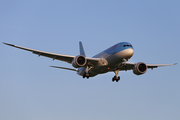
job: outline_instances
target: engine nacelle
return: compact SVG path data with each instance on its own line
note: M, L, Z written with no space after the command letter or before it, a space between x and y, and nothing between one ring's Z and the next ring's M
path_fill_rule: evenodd
M87 61L85 57L81 55L79 55L75 57L72 62L72 66L76 68L83 67L86 65Z
M144 74L147 70L147 65L145 63L141 62L138 63L134 66L133 73L137 75L139 75Z

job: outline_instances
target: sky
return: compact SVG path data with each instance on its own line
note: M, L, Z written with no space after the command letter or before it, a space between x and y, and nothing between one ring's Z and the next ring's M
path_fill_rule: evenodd
M2 42L4 42L38 50L74 56L79 55L79 41L82 41L87 57L91 57L104 50L120 42L128 42L132 44L134 48L134 56L128 61L133 62L143 62L149 64L159 64L180 63L180 2L179 0L153 0L149 1L141 0L88 0L53 0L49 1L45 0L0 0L0 50L1 54L0 69L0 119L3 120L101 120L121 120L119 119L128 120L180 120L180 84L179 65L158 68L153 70L149 69L145 74L138 76L131 71L120 71L121 81L112 83L113 72L104 74L88 79L84 79L73 71L62 70L49 67L53 65L72 68L72 65L64 62L44 57L40 57L30 52L4 45Z

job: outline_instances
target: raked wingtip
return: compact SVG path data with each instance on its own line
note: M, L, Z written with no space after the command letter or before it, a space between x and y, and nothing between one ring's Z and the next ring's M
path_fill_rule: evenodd
M3 44L11 46L15 46L13 44L9 44L4 42L2 42Z

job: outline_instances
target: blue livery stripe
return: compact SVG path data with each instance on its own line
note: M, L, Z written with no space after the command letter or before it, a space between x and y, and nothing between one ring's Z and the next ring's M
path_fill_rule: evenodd
M126 49L130 49L129 48L133 49L132 45L130 43L126 42L123 42L119 43L109 48L102 52L104 52L108 54L115 54Z

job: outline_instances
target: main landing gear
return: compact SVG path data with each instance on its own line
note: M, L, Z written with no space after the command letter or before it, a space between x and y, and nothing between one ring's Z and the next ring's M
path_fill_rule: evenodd
M83 78L87 77L85 78L89 79L90 75L89 76L89 72L92 68L92 66L87 66L86 71L83 75Z
M83 77L84 79L86 77L88 80L90 75L88 73L84 73Z
M120 76L117 76L119 72L119 70L115 70L117 71L113 71L115 72L115 76L112 78L112 82L116 81L117 83L120 79Z

